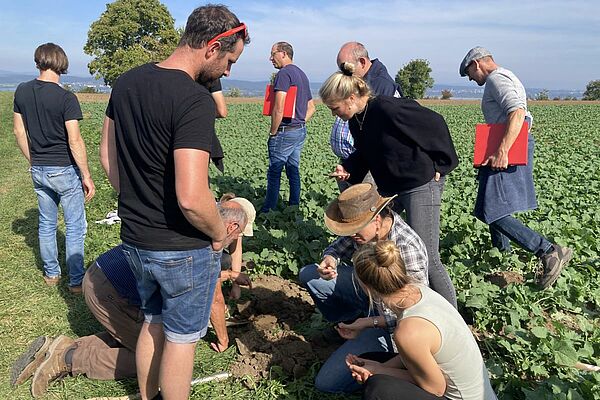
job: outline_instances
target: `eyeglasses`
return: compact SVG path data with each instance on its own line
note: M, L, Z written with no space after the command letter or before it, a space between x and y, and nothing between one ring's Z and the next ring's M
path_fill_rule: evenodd
M248 35L247 27L246 27L245 23L241 23L240 25L234 28L220 34L219 34L212 39L207 42L207 46L211 45L220 39L223 38L231 36L241 31L243 31L243 35L242 39L246 39Z
M274 57L274 55L280 52L284 52L281 50L276 50L278 51L271 52L271 57Z

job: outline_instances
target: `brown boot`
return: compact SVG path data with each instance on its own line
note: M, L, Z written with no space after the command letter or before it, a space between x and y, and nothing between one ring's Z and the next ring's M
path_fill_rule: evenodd
M11 376L10 381L12 386L19 385L32 376L40 364L44 361L46 353L51 343L52 339L46 336L40 336L33 341L25 352L16 360L11 369Z
M65 360L65 355L67 350L75 344L74 340L66 336L62 335L54 340L50 345L46 354L46 358L44 361L35 372L32 383L31 390L33 397L40 397L46 393L49 383L65 376L71 371Z

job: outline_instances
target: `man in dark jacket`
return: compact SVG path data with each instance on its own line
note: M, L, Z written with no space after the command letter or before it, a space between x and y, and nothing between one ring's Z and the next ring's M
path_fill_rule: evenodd
M358 76L364 79L376 95L383 95L397 97L403 97L403 93L400 85L395 82L389 74L385 66L377 59L370 60L367 49L360 42L349 42L342 45L337 56L337 64L338 66L345 62L349 62L355 65L355 70L354 75Z

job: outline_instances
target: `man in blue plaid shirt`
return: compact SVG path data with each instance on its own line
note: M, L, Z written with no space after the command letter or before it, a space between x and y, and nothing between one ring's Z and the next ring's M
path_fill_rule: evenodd
M321 391L337 393L342 392L353 392L360 387L353 378L345 363L345 356L350 353L359 354L394 350L391 336L396 325L396 315L378 303L375 313L368 297L360 287L354 276L354 269L351 263L352 256L362 244L383 240L391 240L398 246L408 275L414 283L428 285L428 259L425 245L421 239L399 215L392 210L390 203L395 196L386 198L380 196L374 186L368 183L361 183L350 187L329 205L325 213L325 223L329 230L340 236L324 251L322 261L302 268L299 277L301 283L308 291L322 315L330 322L335 323L337 332L331 331L323 336L323 341L333 341L340 336L348 340L329 357L315 378L315 387Z

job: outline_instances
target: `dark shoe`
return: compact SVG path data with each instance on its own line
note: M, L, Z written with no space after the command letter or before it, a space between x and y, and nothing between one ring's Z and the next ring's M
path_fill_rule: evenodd
M70 371L70 370L65 361L65 355L67 350L75 344L74 340L66 336L62 335L53 340L47 352L45 360L41 364L35 372L31 386L31 390L33 397L39 397L45 394L50 383L67 375Z
M45 282L48 286L55 286L59 283L60 277L60 276L53 277L49 277L45 275L44 274L43 278Z
M82 286L80 285L76 286L69 286L69 292L73 294L81 294L83 293Z
M550 287L558 278L562 269L571 259L573 255L573 250L567 247L562 247L558 245L553 245L553 249L549 252L541 256L540 259L542 266L540 273L536 279L536 283L543 289Z
M31 343L26 351L16 360L11 369L10 383L13 386L19 385L32 376L39 365L44 361L46 353L51 343L51 338L44 336L40 336Z

